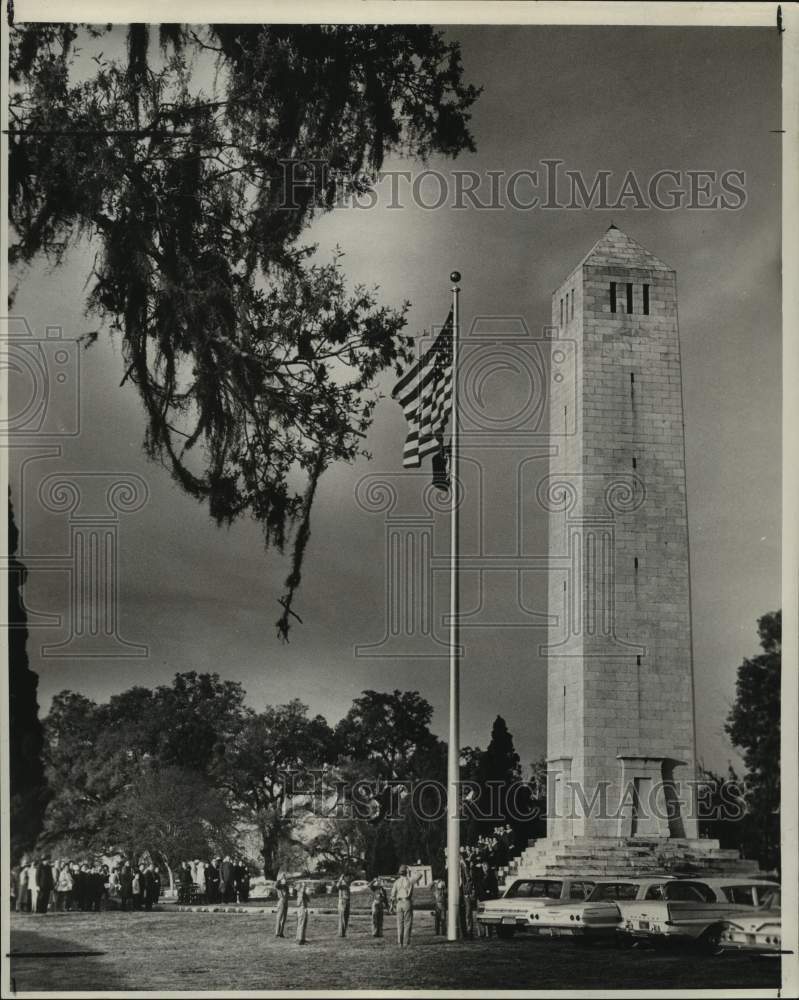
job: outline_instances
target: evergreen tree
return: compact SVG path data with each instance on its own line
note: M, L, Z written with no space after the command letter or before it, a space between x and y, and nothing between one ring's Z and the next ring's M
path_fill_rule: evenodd
M781 739L780 735L781 633L781 611L764 614L758 621L758 632L763 653L750 659L746 658L738 669L735 700L726 722L725 729L733 744L742 750L746 771L744 778L750 823L757 831L757 856L762 866L769 869L779 865L780 851L779 807L780 803L780 761Z

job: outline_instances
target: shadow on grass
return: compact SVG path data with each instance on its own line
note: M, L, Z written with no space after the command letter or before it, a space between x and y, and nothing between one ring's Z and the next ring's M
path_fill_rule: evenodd
M57 928L52 925L49 917L43 917L51 925L41 929L29 925L11 932L10 973L12 993L51 990L64 991L81 988L79 982L69 985L73 977L82 981L86 977L103 984L102 989L117 990L125 989L129 981L116 971L106 952L95 949L85 941L63 936L55 936Z

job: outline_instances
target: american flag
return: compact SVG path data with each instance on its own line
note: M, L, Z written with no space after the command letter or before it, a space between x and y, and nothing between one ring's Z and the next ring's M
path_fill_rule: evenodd
M444 456L443 437L450 411L452 391L453 345L453 318L451 309L447 320L430 348L405 374L394 387L392 396L402 407L409 426L403 453L403 466L407 468L419 468L422 458L433 454L436 485L444 485L440 480L441 462Z

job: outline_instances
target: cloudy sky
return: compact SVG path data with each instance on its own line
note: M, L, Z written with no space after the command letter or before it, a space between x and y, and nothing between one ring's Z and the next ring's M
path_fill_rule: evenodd
M743 171L746 202L737 210L621 206L608 210L454 208L448 202L434 211L413 204L406 184L394 210L385 184L374 208L339 208L315 224L309 236L325 258L340 244L349 281L379 286L384 303L412 302L409 329L414 334L445 319L451 268L463 272L462 320L465 330L480 316L503 316L537 331L549 321L550 293L612 222L677 270L684 389L699 754L715 768L734 756L722 732L738 663L757 649L756 618L779 605L780 334L779 41L774 29L459 27L447 31L461 42L466 78L485 87L472 121L478 152L427 165L443 174L448 193L455 190L453 169L476 171L488 190L489 171L543 170L543 160L561 160L563 170L610 171L610 191L616 193L629 169L645 182L660 170ZM375 459L329 470L321 482L297 610L304 621L281 646L273 628L288 563L263 551L258 526L245 521L222 531L142 453L144 419L133 386L118 387L124 371L119 344L106 332L80 359L80 435L60 442L61 455L21 464L37 452L15 448L11 481L30 564L49 563L29 577L28 603L36 612L65 613L68 590L56 556L69 550L66 516L43 510L36 494L43 478L55 472L136 473L148 483L148 502L119 521L119 630L124 639L148 647L146 658L44 658L39 647L66 638L64 630L33 628L30 649L44 711L54 693L70 687L100 700L131 685L166 683L177 670L213 671L242 683L254 708L298 697L335 723L362 689L418 688L435 706L434 728L444 736L447 722L447 660L354 655L355 647L379 642L385 632L385 527L382 514L366 512L355 501L355 485L366 475L399 471L404 428L399 408L387 397L380 405L367 444ZM498 627L463 630L463 743L485 745L494 715L505 715L524 763L544 752L546 735L545 663L537 654L541 629ZM86 245L53 272L38 264L21 275L14 309L38 332L59 325L68 339L98 325L83 315L83 291L94 250ZM490 488L482 512L488 546L496 554L512 551L517 517L523 516L527 553L546 550L546 521L540 510L517 511L508 453L473 453ZM512 372L498 371L484 383L485 395L510 406L518 390ZM482 595L494 609L506 609L517 599L509 580L499 576ZM542 576L526 580L525 606L546 610ZM478 603L476 581L464 579L464 604ZM477 515L465 516L465 544L473 544ZM420 171L419 165L392 161L386 169ZM440 622L447 591L438 587L436 613ZM426 183L422 196L431 204L438 190Z

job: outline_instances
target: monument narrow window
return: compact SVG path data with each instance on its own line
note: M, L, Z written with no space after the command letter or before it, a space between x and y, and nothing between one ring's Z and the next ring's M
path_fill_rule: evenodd
M632 468L635 469L637 468L637 460L635 456L633 456L632 461Z
M641 656L639 655L636 656L637 666L641 666Z
M649 315L650 311L649 284L643 284L643 314Z
M574 320L574 307L575 293L574 289L571 290L570 313L570 319Z
M626 310L628 314L633 313L633 287L632 283L626 283Z
M617 311L616 290L616 282L610 282L610 309L613 314Z
M564 303L562 297L560 300L560 325L562 326L564 322Z
M638 557L634 557L634 568L637 574L639 566L639 562Z

